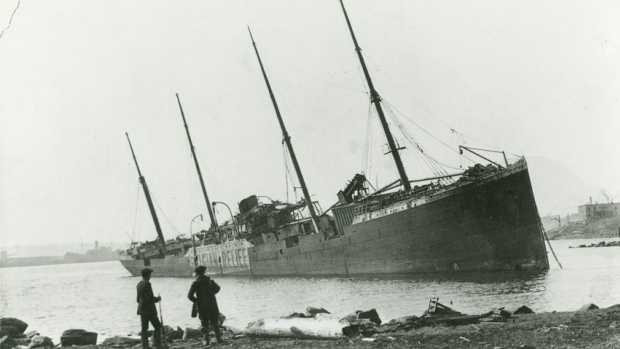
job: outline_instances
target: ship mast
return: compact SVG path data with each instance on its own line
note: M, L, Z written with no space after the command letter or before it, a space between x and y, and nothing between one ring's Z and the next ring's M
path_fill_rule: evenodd
M404 187L405 191L409 191L412 188L406 173L399 153L400 148L397 148L384 114L381 104L381 99L373 84L362 54L361 49L358 44L345 8L342 0L340 1L348 27L350 31L357 55L361 64L370 92L372 104L374 104L380 119L381 124L385 133L390 151L392 155L400 176L401 182Z
M275 110L276 115L282 131L284 143L285 142L296 172L297 177L300 183L306 204L310 213L313 225L316 232L320 232L318 221L318 217L316 213L304 179L298 162L291 142L291 138L286 130L280 111L264 68L258 51L250 30L248 28L261 70Z
M154 222L155 226L161 245L164 256L166 251L165 241L153 204L148 188L147 184L144 177L142 175L138 165L136 157L131 143L127 131L126 136L128 140L134 161L136 165L139 176L139 180L143 188L150 211L152 217Z
M192 142L191 138L182 107L178 94L175 95L177 99L181 113L188 138L190 147L200 182L202 190L206 203L209 215L211 222L211 228L217 228L217 222L210 202L207 193L203 179L199 165L195 152L195 148Z

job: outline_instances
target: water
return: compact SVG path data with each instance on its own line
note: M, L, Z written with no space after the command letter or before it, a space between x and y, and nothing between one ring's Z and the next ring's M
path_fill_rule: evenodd
M322 307L339 316L344 316L356 310L376 309L383 320L410 315L419 315L427 308L430 297L439 296L441 302L465 313L478 314L498 306L515 307L526 305L536 311L573 311L590 302L605 307L620 303L620 247L571 249L567 247L618 239L554 240L552 245L564 268L560 269L550 253L551 270L543 272L502 272L435 274L390 277L382 276L343 278L215 278L222 290L218 295L220 309L227 317L227 325L242 328L249 322L260 318L281 316L296 312L304 312L307 306ZM80 328L100 333L99 340L112 335L135 335L139 328L135 289L139 278L133 277L116 261L108 262L0 269L0 316L20 318L29 324L29 329L51 337L57 342L63 330L73 328ZM152 278L154 293L161 293L164 323L173 326L199 328L199 320L190 318L191 304L186 295L193 279L185 278Z

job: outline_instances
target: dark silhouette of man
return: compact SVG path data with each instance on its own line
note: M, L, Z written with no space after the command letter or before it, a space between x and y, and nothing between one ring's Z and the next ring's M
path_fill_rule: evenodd
M202 266L197 266L195 269L196 279L192 284L187 297L193 302L197 309L198 315L202 325L202 331L204 334L204 339L203 343L206 347L210 344L209 331L209 322L212 326L218 343L222 343L222 340L219 325L219 310L215 294L219 293L220 288L218 284L205 275L206 267Z
M151 284L149 281L153 270L149 268L145 268L141 271L142 279L137 286L137 295L138 309L137 314L140 315L141 323L141 333L142 349L149 349L149 343L148 334L149 322L151 323L154 329L153 341L156 349L161 349L161 334L162 326L159 320L155 304L161 300L160 296L156 297L154 296Z

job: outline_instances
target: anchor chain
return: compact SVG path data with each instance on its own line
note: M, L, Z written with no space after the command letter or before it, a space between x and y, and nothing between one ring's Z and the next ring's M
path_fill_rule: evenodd
M542 223L542 221L540 215L538 215L539 221L540 226L544 235L546 241L557 263L560 267L562 269L563 269L562 265L559 260L554 251L549 240L548 236Z

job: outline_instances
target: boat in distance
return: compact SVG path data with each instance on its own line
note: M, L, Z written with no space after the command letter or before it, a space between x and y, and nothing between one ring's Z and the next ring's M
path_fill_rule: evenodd
M540 220L525 158L500 163L489 160L468 147L459 147L488 161L488 165L476 164L461 173L453 174L438 170L433 177L409 181L399 153L401 149L391 133L382 105L382 99L374 87L342 1L342 8L370 92L371 102L376 110L400 178L369 195L365 176L357 173L338 194L338 203L323 213L309 196L287 132L253 38L252 42L288 149L304 194L300 202L292 204L271 200L265 201L254 195L240 201L238 215L221 227L212 219L212 228L203 235L203 245L189 250L184 261L187 269L175 276L184 276L198 264L207 266L207 274L262 276L397 274L441 272L513 270L544 270L549 268L544 231ZM203 185L206 202L210 205Z

